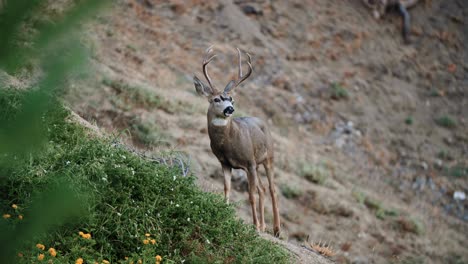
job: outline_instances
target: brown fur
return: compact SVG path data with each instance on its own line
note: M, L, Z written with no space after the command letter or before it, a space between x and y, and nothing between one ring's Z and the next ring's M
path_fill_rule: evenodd
M207 73L206 66L214 56L209 59L205 58L203 70L210 86L206 85L195 76L194 81L195 86L198 93L207 97L210 104L207 114L208 128L212 151L220 162L223 170L224 178L224 192L226 201L229 203L229 197L231 186L231 173L232 169L241 169L245 171L248 177L249 189L249 199L252 209L253 222L257 229L261 231L265 231L264 209L264 196L265 190L258 175L258 170L261 165L265 168L269 184L269 188L272 201L274 224L274 234L279 236L280 228L279 212L274 181L273 146L273 140L270 132L267 126L261 119L254 117L248 117L232 118L231 113L226 115L226 109L230 108L234 111L232 98L230 95L230 91L248 77L251 72L250 57L249 55L249 73L243 77L240 62L240 50L239 53L239 77L240 81L235 82L231 81L226 87L223 92L219 92L215 88L211 86L211 81ZM256 203L254 194L257 190L259 197L259 209L260 221L258 220ZM207 54L212 50L209 47Z
M419 2L419 0L363 0L363 1L367 7L368 6L372 11L375 18L378 19L384 15L385 15L386 11L387 8L394 5L400 4L407 8L411 8Z

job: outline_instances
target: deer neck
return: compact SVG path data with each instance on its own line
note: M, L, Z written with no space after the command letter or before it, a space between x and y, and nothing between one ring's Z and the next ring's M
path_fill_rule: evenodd
M228 118L216 116L212 114L208 113L208 130L211 141L217 142L221 144L223 143L225 138L227 138L233 126L232 118L230 117Z

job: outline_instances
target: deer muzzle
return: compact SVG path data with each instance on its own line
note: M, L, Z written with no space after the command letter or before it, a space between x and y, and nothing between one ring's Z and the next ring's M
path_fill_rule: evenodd
M231 106L229 106L225 108L223 112L226 117L227 117L231 116L234 111L235 111L233 107Z

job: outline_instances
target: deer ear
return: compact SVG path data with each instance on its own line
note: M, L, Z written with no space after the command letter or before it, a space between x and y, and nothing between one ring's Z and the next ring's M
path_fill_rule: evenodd
M230 92L234 87L235 81L233 80L231 80L226 86L224 90L224 94L225 92L226 94Z
M198 94L206 97L212 95L213 93L212 89L204 84L204 83L195 76L194 75L193 79L196 90Z

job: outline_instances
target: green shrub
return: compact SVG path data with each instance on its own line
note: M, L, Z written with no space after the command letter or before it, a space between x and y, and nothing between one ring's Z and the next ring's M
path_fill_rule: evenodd
M11 214L11 218L0 220L10 231L19 230L35 216L30 209L34 206L35 194L64 182L70 187L67 192L74 193L80 200L80 204L69 204L68 210L76 211L65 224L52 225L46 233L40 233L23 241L21 248L17 249L23 256L15 260L20 263L38 263L38 254L45 253L45 261L53 257L34 246L38 243L57 249L56 263L74 263L77 258L83 258L86 264L107 260L112 263L122 261L127 257L136 262L140 258L146 263L153 263L156 255L161 255L165 263L179 263L184 260L193 263L288 263L288 255L284 249L260 238L250 224L246 225L237 219L233 207L226 205L221 195L203 192L196 187L193 176L182 177L179 167L167 167L131 153L119 144L115 144L109 140L87 136L83 128L68 121L68 112L63 109L45 114L43 121L47 129L44 151L39 155L30 155L9 166L0 167L0 174L9 176L0 182L0 209L3 214ZM8 102L0 106L0 116L14 115L18 100L14 100L14 96L2 97L2 102ZM88 240L80 236L79 232L92 234ZM52 207L43 213L48 213L63 209ZM155 243L144 243L144 239L155 239ZM53 206L58 197L47 202ZM0 164L8 158L1 155ZM25 220L17 220L20 213ZM11 208L12 204L17 204L17 209Z
M169 141L172 136L164 131L153 122L145 122L139 119L136 119L131 126L130 129L132 137L137 143L142 144L146 146L158 146L158 145L168 146L170 145Z
M303 161L299 163L298 168L298 174L302 177L311 182L320 185L324 185L330 173L327 167L323 165L319 164L312 164L305 162L307 161Z
M352 195L356 200L359 204L364 204L365 198L366 200L366 195L362 192L357 190L353 190L352 193Z
M399 229L406 232L413 233L417 235L423 235L425 232L425 228L422 222L412 217L402 217L397 220L397 221Z
M457 178L467 177L468 175L468 166L464 165L461 163L457 164L455 164L451 166L446 166L443 171L446 175Z
M300 197L301 195L302 197L303 192L297 188L287 185L283 184L284 185L280 185L280 189L283 195L288 199L295 199Z
M135 107L154 108L160 108L169 103L164 101L159 95L152 91L146 88L142 87L132 86L122 81L112 80L106 78L102 80L103 84L111 88L116 92L117 96L113 101L120 108L127 108L131 106Z
M438 124L440 126L447 128L452 128L456 127L456 122L452 117L448 116L441 116L435 120L436 124Z
M453 160L454 158L449 151L445 150L442 150L437 153L437 157L443 160Z
M349 96L348 92L347 90L343 88L341 84L334 82L336 83L332 83L330 88L331 90L331 98L337 100L343 99L347 99Z
M405 120L405 124L410 125L411 125L415 122L414 121L412 116L408 116Z

